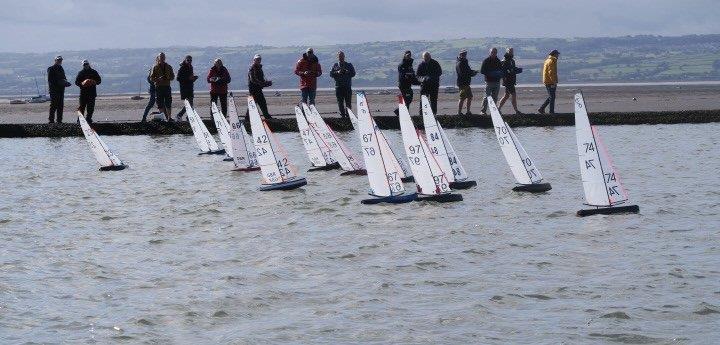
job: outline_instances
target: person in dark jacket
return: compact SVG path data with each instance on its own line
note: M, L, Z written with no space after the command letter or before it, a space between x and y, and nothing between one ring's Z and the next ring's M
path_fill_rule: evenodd
M254 99L256 104L263 116L267 119L272 118L269 113L266 100L263 92L263 88L272 86L272 80L265 80L264 72L262 68L262 59L261 55L257 54L253 58L253 63L250 65L247 76L249 93Z
M352 79L356 74L354 67L351 63L345 61L345 55L343 51L337 52L338 62L333 65L330 74L335 81L335 85L336 97L341 117L348 117L347 109L352 109L352 87L351 83Z
M467 51L463 49L460 52L456 64L457 86L459 90L458 115L463 115L462 110L464 101L467 100L467 111L466 115L472 115L470 109L473 96L470 85L471 85L471 78L476 75L477 75L478 71L472 70L467 59Z
M516 67L513 47L507 49L502 64L504 75L503 80L503 84L505 87L505 92L498 105L498 111L502 108L509 97L511 99L511 103L516 114L524 114L518 110L516 96L516 75L522 72L522 68Z
M497 56L497 48L490 48L490 54L483 62L481 68L480 73L484 75L486 84L485 96L481 110L482 114L487 114L487 96L492 96L493 100L497 102L500 86L500 81L503 75L502 68L502 63Z
M194 83L198 78L198 76L194 74L192 63L192 56L187 55L179 67L176 78L179 84L181 100L188 100L191 106L193 106L194 92ZM184 105L176 116L177 121L182 121L182 117L185 113L186 109Z
M315 104L315 100L317 85L317 78L322 75L322 70L317 57L312 48L308 48L301 58L297 62L295 68L294 73L300 77L300 81L301 99L303 103Z
M146 78L146 82L147 81L149 85L148 89L149 99L144 111L141 122L146 122L147 120L147 116L154 105L156 100L156 94L155 85L151 79L150 78L150 74L152 70L153 69L150 69Z
M101 78L98 72L91 67L88 60L82 60L82 70L78 72L75 83L80 89L79 102L79 106L77 110L85 115L88 123L92 123L92 116L94 112L95 102L97 95L96 85L101 84Z
M214 103L220 102L220 107L223 115L227 117L227 107L228 85L231 81L230 75L227 69L223 64L222 60L218 58L219 59L215 59L213 67L209 71L206 79L210 86L210 90L211 102Z
M170 122L174 121L171 116L172 98L171 82L175 77L173 69L166 61L166 57L163 51L156 56L156 61L151 71L150 78L155 85L157 106L160 112L165 115L167 121Z
M430 53L426 51L422 55L423 61L418 65L417 72L417 76L421 83L421 95L426 95L429 100L431 108L434 114L437 114L437 104L440 81L440 77L442 74L442 69L440 65L436 60L432 59Z
M405 51L404 53L402 62L398 66L398 86L406 106L409 109L411 103L414 95L412 88L413 85L420 85L420 82L417 77L413 65L414 60L413 60L411 51ZM399 116L398 109L395 109L395 114Z
M65 88L71 86L72 84L68 82L62 65L63 58L59 55L55 57L54 64L47 69L48 87L50 98L49 119L49 123L54 123L57 115L57 122L62 124L64 101L64 94Z

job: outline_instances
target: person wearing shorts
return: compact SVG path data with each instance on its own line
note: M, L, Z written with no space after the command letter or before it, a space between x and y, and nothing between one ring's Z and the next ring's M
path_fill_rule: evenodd
M471 78L477 74L478 72L470 68L467 58L467 51L463 48L460 52L457 58L456 65L457 85L459 89L458 115L463 115L462 110L465 100L467 100L466 104L467 110L466 115L472 115L470 109L473 96L470 84L471 84Z

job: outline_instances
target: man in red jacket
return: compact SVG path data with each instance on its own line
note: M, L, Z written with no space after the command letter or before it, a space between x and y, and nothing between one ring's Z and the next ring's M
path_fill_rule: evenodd
M229 72L223 65L223 64L220 58L214 60L214 65L210 70L207 76L207 81L210 85L211 102L216 104L219 99L221 110L224 116L227 116L227 106L228 84L230 83L231 79Z
M300 88L303 103L311 104L315 104L315 100L317 85L317 78L322 75L321 67L316 56L315 56L312 48L308 48L296 65L294 73L300 77Z

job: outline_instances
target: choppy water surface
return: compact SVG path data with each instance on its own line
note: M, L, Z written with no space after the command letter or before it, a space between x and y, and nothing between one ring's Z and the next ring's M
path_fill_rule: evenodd
M330 344L361 343L456 344L479 343L711 343L720 340L719 162L720 124L657 126L619 126L599 128L633 199L641 208L641 215L575 217L583 201L573 127L517 128L516 132L554 189L543 195L517 194L493 132L483 129L448 130L449 136L479 187L462 192L466 201L450 204L359 205L367 189L366 176L339 177L337 172L308 172L308 187L288 192L258 192L259 173L235 173L216 157L198 156L191 136L146 137L142 136L105 137L107 142L132 168L118 172L99 172L83 138L47 139L0 139L2 196L0 205L0 343L286 343ZM297 132L278 135L302 170L308 167ZM341 133L343 137L357 147L355 133ZM391 141L399 145L399 133L388 131Z

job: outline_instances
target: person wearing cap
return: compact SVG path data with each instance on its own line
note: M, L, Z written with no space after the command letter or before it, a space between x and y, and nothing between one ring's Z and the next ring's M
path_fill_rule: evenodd
M268 111L266 100L262 91L264 87L272 86L272 81L266 80L264 74L261 63L263 58L257 53L253 58L252 64L250 65L247 76L249 94L253 97L257 106L261 113L266 119L270 119L271 117Z
M414 59L412 58L412 54L409 50L404 52L402 61L398 66L398 87L408 110L413 99L414 94L412 88L413 85L420 85L420 82L417 77L413 65ZM398 114L398 109L393 110L397 116Z
M53 123L57 120L58 123L62 123L64 102L64 94L65 88L71 86L72 84L68 82L62 64L63 58L59 55L55 57L54 64L47 69L48 87L50 98L49 119L49 123Z
M417 72L417 76L421 83L421 95L426 95L429 99L431 108L434 114L437 114L437 104L440 81L440 77L442 74L442 69L440 65L436 60L432 59L430 53L426 51L422 55L423 61L418 65Z
M500 81L503 75L502 68L502 64L500 60L497 56L497 48L494 47L490 49L489 55L483 62L481 68L480 73L484 75L486 84L485 95L481 110L482 114L487 114L487 96L491 96L494 101L497 102L500 86Z
M177 79L179 86L181 100L188 100L191 106L193 106L194 92L194 83L198 78L198 76L194 74L192 63L192 56L187 55L181 63L177 73ZM176 117L177 121L182 121L182 116L186 113L186 109L183 105Z
M467 111L466 115L472 115L470 109L473 96L470 85L471 85L471 78L479 72L471 69L467 57L467 51L464 49L460 51L456 64L457 86L459 90L458 115L463 115L462 110L463 104L467 99L466 108L467 106Z
M335 89L336 97L341 117L348 117L347 109L352 109L352 89L351 80L356 74L354 67L351 63L345 61L345 55L343 51L338 51L337 55L338 61L332 67L330 74L335 81Z
M175 77L172 67L165 61L165 55L162 51L156 58L156 62L150 74L150 78L155 85L156 93L156 100L159 111L164 114L168 122L174 121L171 116L172 99L171 82Z
M322 75L322 70L317 57L316 57L312 48L308 48L301 58L297 61L294 72L300 79L301 101L308 104L315 104L315 100L317 85L317 78Z
M82 60L82 68L78 73L75 80L75 85L80 88L79 103L78 111L85 115L88 123L92 123L92 116L94 112L95 102L97 95L96 85L101 84L101 78L98 72L91 67L88 60Z
M210 86L210 90L211 102L220 106L221 111L224 116L227 116L227 107L228 85L231 81L231 78L228 70L223 64L221 59L217 58L209 71L206 79Z
M502 62L504 75L502 84L505 86L505 92L498 105L498 110L500 110L508 99L511 99L511 103L516 114L524 114L518 110L516 95L516 81L517 83L516 75L522 72L522 68L516 67L514 56L514 49L511 47L507 49Z
M560 54L558 50L552 50L549 54L543 65L542 74L542 79L548 93L548 97L538 110L538 113L543 114L545 113L545 109L549 104L549 110L551 114L555 114L555 98L558 81L557 68L557 61Z

